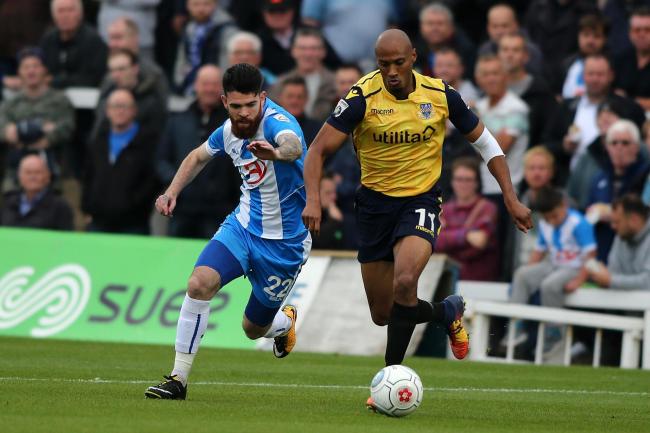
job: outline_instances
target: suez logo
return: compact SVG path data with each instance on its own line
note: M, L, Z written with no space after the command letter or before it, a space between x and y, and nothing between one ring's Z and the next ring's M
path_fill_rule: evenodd
M375 142L387 144L401 144L408 143L408 144L431 141L436 129L431 126L426 126L422 132L413 132L408 130L394 131L385 131L382 133L373 132L373 139Z
M31 280L36 270L32 267L28 266L17 267L0 277L0 329L7 329L15 327L36 315L40 316L35 327L31 329L30 334L35 337L48 337L62 331L74 323L85 308L89 298L91 289L91 279L85 268L77 264L64 264L51 270L37 280Z
M109 323L121 320L128 325L139 325L154 318L162 327L176 327L179 313L186 291L185 289L171 293L162 288L158 289L153 299L147 301L141 298L144 289L138 286L133 292L127 285L111 284L102 289L99 298L100 303L106 310L101 314L91 315L87 321L95 323ZM211 301L210 313L225 309L229 303L230 297L226 292L218 292ZM208 323L208 329L216 328L215 323ZM135 310L141 313L136 315Z
M37 337L50 337L63 331L75 322L86 308L91 294L92 284L88 271L80 264L65 264L56 267L38 279L32 280L35 269L29 266L18 267L0 276L0 329L12 329L34 317L38 317L36 324L30 331L30 335ZM110 323L123 320L127 325L139 325L154 318L162 327L175 327L180 309L186 292L185 288L172 292L161 288L156 291L154 296L144 299L142 286L131 290L128 285L110 284L102 289L99 295L99 303L102 311L89 317L88 321L94 323ZM211 312L225 309L231 297L225 292L218 292L211 303ZM213 329L217 326L209 322L208 329Z

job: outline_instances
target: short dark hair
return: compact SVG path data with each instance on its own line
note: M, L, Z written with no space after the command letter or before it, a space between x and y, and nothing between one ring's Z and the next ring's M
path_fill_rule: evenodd
M563 205L565 198L563 192L559 189L548 186L545 186L538 191L535 199L532 204L534 210L541 213L545 213L550 212Z
M632 193L627 193L622 196L614 200L613 205L613 209L621 207L625 214L636 214L644 218L642 219L647 219L650 214L650 209L642 200L639 195Z
M134 34L139 35L139 27L137 23L132 19L128 17L124 16L125 17L118 18L118 20L120 19L122 20L129 31Z
M261 92L263 81L262 75L258 68L252 65L245 63L239 63L228 68L223 75L223 88L224 94L235 91L244 94L252 94L257 95Z
M362 70L357 63L343 63L336 68L336 71L340 70L349 69L353 69L358 73L360 77L364 76L364 74Z
M584 62L585 62L590 59L601 59L607 62L607 63L611 71L612 69L612 63L609 57L602 53L595 53L593 54L588 55L584 58Z
M457 50L452 47L447 46L443 46L438 50L436 51L436 55L445 54L451 54L455 55L458 59L460 63L460 64L464 66L464 62L460 54Z
M326 48L325 43L325 39L322 32L318 28L305 26L307 27L300 27L297 31L293 41L292 45L295 45L296 40L300 37L313 37L319 39L323 48Z
M603 111L609 111L615 114L621 118L629 118L627 107L627 103L620 98L616 98L609 96L599 105L597 109L597 113L599 114Z
M44 54L41 48L36 46L29 46L21 49L17 54L17 64L20 65L22 61L28 58L32 57L37 58L45 67L45 61Z
M131 65L138 65L139 63L139 59L138 55L130 50L122 48L116 48L118 49L114 49L109 52L108 57L110 59L117 56L122 55L128 57L131 63Z
M518 31L504 35L505 36L518 38L522 40L524 45L524 49L528 50L528 38L526 34L521 30L518 30Z
M280 92L281 92L289 85L298 85L304 87L306 91L307 90L307 86L306 81L303 77L297 74L292 74L284 78L280 83Z
M476 179L477 185L476 191L478 192L482 191L482 182L480 165L480 161L476 157L470 156L462 156L464 157L459 157L453 161L451 168L451 175L453 180L453 174L457 169L461 167L470 170L474 173Z
M479 55L476 61L475 66L475 72L478 68L479 63L495 61L502 63L501 60L496 53L493 53L489 52L491 53L486 53Z
M633 9L631 13L630 14L630 19L635 16L645 17L650 16L650 7L646 6L640 6L638 7Z
M578 26L579 28L579 32L587 31L588 30L595 32L601 32L605 35L607 35L609 30L609 23L606 17L599 13L593 13L582 16L579 20Z

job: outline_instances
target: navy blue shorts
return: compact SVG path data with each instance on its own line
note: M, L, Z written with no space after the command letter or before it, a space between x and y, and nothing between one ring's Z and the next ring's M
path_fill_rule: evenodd
M359 247L358 260L362 263L378 261L394 261L393 248L396 242L401 238L408 236L418 236L430 242L433 250L441 226L439 216L441 209L441 200L440 190L436 187L425 193L409 197L391 197L362 186L358 190L355 197L355 209L359 239Z

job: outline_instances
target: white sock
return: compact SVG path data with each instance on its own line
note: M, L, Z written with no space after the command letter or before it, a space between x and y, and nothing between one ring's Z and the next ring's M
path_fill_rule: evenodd
M268 338L272 338L280 336L288 332L292 324L291 320L282 310L278 310L269 329L264 337Z
M210 301L192 299L186 293L181 309L177 327L175 349L177 353L174 368L172 375L177 374L186 381L188 377L194 357L198 350L201 339L207 327L210 309Z
M196 353L188 353L176 352L174 367L172 371L171 376L176 375L178 379L186 386L187 382Z

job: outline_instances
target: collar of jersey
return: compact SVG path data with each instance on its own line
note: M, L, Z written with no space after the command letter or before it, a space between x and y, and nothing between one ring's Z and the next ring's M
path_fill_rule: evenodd
M414 90L410 93L406 99L397 99L391 92L386 89L382 78L382 91L387 94L389 98L393 101L397 103L401 103L410 101L414 101L413 97L411 96L415 95L415 94L420 83L418 80L417 74L413 70L412 73L414 80Z

